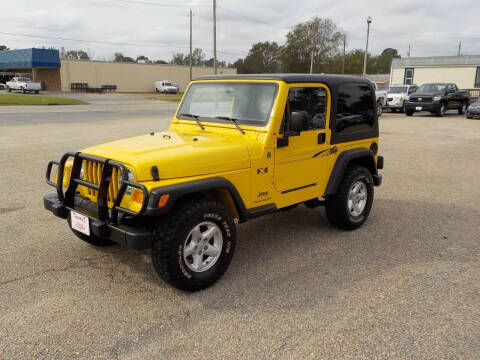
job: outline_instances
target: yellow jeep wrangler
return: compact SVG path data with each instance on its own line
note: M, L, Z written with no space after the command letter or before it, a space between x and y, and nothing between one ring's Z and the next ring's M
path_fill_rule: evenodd
M44 207L57 216L67 220L74 233L84 241L99 246L116 243L135 249L152 248L153 266L162 279L180 289L192 291L203 289L218 280L226 270L232 258L236 243L235 219L240 222L304 204L310 208L325 206L327 218L336 227L347 230L356 229L364 223L370 212L374 195L374 187L382 184L378 169L383 169L383 158L378 155L379 132L374 88L368 80L351 76L287 74L283 75L243 75L202 77L191 82L168 130L115 141L65 154L60 161L51 161L47 167L46 182L56 188L56 193L44 196ZM51 174L56 165L56 175Z

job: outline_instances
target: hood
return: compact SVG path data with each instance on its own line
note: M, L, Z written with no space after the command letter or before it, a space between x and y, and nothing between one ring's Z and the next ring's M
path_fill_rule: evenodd
M133 169L135 174L135 181L152 181L151 166L157 166L160 179L166 179L195 176L231 171L250 167L250 157L244 137L222 135L211 133L191 133L182 134L172 131L164 131L148 135L128 138L106 143L85 149L82 152L104 158L112 159L122 163Z
M407 93L387 93L388 98L389 97L396 98L401 97L405 98L407 95Z

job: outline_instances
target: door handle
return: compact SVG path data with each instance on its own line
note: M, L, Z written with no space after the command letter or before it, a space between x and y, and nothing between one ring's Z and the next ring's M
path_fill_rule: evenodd
M317 142L317 144L324 144L325 142L326 136L325 138L325 133L318 133Z

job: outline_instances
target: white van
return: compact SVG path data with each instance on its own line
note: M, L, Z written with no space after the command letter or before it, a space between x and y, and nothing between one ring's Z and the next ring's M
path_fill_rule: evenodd
M176 94L179 90L178 86L173 85L171 81L167 80L158 80L160 81L155 81L155 91L158 93L169 93Z

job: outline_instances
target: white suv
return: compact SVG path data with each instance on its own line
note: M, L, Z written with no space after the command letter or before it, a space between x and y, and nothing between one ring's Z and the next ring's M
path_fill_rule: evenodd
M410 94L414 93L418 87L417 85L403 85L394 85L390 87L387 93L387 100L386 107L391 109L391 112L395 112L399 110L404 113L404 104L408 99Z

